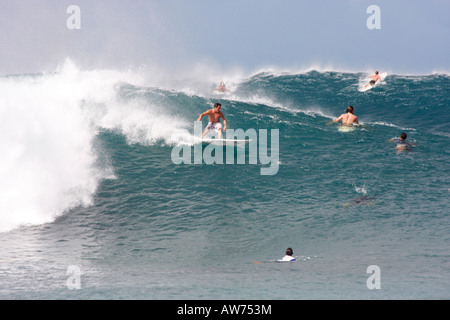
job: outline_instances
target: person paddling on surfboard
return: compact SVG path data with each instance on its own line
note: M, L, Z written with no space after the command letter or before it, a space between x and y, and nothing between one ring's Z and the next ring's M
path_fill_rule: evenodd
M352 106L348 106L345 114L342 114L340 117L333 121L336 122L342 121L342 124L347 125L359 124L358 117L353 114L354 112L354 107Z
M286 254L282 259L276 260L279 262L285 262L296 261L296 260L293 256L293 252L292 248L287 248L286 250Z
M223 114L220 110L221 108L221 104L219 103L215 103L213 109L208 110L200 115L197 121L201 121L203 117L207 115L209 118L209 122L205 130L202 135L202 139L210 130L215 130L219 132L219 134L218 138L221 139L223 130L224 131L226 131L227 127L227 122ZM220 118L222 118L223 122L223 127L222 129L222 125L220 122Z
M286 251L285 255L283 258L276 260L272 260L269 262L252 261L254 262L252 263L259 264L267 263L280 262L287 262L296 261L296 259L293 255L293 249L291 248L287 248Z
M222 92L229 92L230 90L226 88L226 86L223 80L222 79L218 87L214 89L215 91Z

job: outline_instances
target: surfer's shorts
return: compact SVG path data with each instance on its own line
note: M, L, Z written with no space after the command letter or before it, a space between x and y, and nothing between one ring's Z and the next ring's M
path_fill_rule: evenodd
M209 130L214 130L218 131L222 130L222 124L220 122L214 123L212 123L210 122L207 127L206 129Z
M372 85L373 85L377 82L375 80L371 80L369 83Z

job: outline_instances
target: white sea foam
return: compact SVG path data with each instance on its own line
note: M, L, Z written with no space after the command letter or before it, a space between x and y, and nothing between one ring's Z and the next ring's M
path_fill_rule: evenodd
M69 59L54 74L0 77L0 232L8 231L21 225L40 224L53 221L56 217L77 206L89 206L92 202L92 197L101 179L111 177L111 168L107 164L99 164L97 151L94 147L94 141L99 129L103 128L121 131L131 143L152 144L159 140L171 144L190 137L188 130L184 129L185 122L164 113L156 106L139 104L139 101L123 101L118 96L117 89L122 82L139 83L140 79L134 73L104 70L98 71L81 71Z
M363 187L354 186L354 190L358 193L363 195L367 195L367 191L368 192L365 185L361 186Z
M407 127L402 127L395 124L390 123L386 122L379 121L369 122L362 122L361 120L360 124L363 125L377 125L391 127L403 130L414 131L416 131L416 129Z

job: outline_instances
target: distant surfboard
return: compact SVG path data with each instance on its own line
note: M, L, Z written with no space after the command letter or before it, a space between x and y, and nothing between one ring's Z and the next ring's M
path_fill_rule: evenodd
M205 144L224 145L238 145L247 144L253 141L251 140L253 139L202 139L202 143Z
M373 88L377 86L386 78L387 74L386 72L384 73L382 73L379 75L380 79L373 85L371 85L368 83L358 90L361 92L365 92L372 89Z
M227 89L226 91L222 91L215 89L214 88L213 93L220 95L227 95L231 93L231 91Z

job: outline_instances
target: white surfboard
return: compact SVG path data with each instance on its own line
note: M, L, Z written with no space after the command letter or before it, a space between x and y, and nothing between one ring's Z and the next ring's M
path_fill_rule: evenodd
M338 127L338 131L343 132L351 132L355 130L356 130L357 126L351 125L352 126L346 125L341 125Z
M362 92L365 92L372 89L375 85L368 84L366 85L361 89L358 91Z
M251 140L253 139L202 139L202 143L205 144L224 145L238 145L247 144L253 141Z
M338 127L338 131L346 133L346 132L350 132L354 131L358 129L362 129L363 128L362 124L358 123L354 123L350 125L344 124L339 124Z
M371 85L368 83L358 90L361 92L365 92L369 90L370 90L376 86L377 86L386 78L387 74L386 72L384 73L379 74L380 80L379 80L373 85Z

